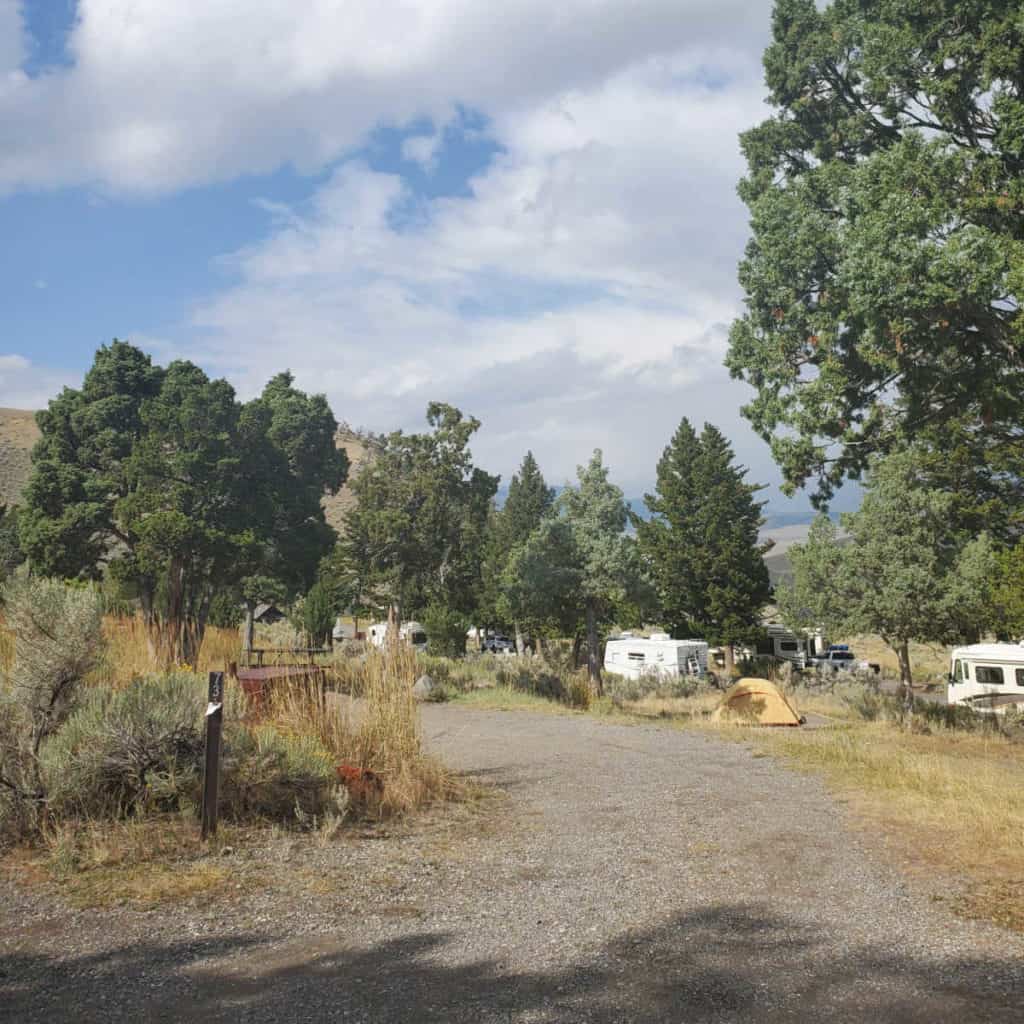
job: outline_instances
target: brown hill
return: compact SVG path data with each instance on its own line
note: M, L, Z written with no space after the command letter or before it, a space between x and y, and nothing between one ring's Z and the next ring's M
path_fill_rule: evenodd
M17 503L27 480L31 465L31 450L40 435L35 420L35 413L27 410L0 408L0 503L9 506Z
M18 503L31 468L31 450L40 435L32 411L12 409L0 409L0 504L13 505ZM350 462L350 479L372 452L375 442L371 436L342 425L336 435L336 446L346 449ZM340 529L344 513L355 501L348 484L337 494L324 499L326 518L335 529Z

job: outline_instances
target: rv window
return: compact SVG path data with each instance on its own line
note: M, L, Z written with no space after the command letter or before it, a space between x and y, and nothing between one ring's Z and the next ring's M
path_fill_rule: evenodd
M628 652L628 659L631 661L645 661L645 654L642 652Z
M1018 667L1015 671L1016 683L1018 687L1024 687L1024 669Z
M415 645L419 645L426 644L428 639L426 633L421 631L412 633L412 643Z
M780 650L787 652L797 652L799 649L799 645L794 641L780 641Z
M1003 668L995 666L975 666L975 679L977 683L988 685L1004 685L1004 679Z
M955 660L954 667L953 676L956 681L963 681L965 678L964 663L960 660Z

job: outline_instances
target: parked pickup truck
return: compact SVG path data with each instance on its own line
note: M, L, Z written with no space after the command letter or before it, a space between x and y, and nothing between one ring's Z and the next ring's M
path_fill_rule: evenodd
M832 645L822 654L812 657L808 661L808 667L824 672L847 672L856 670L860 667L854 654L847 645Z

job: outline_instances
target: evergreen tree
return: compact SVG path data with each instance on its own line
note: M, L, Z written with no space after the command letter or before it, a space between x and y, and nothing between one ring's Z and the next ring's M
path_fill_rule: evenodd
M492 518L491 540L485 560L486 570L485 590L498 614L504 611L512 612L511 604L500 592L500 579L515 549L522 546L551 512L555 495L554 489L547 485L532 452L528 451L524 457L518 472L512 476L505 504ZM517 651L521 655L524 651L523 629L535 631L540 626L536 620L527 621L519 610L520 614L512 613Z
M745 413L771 447L790 487L816 482L819 500L826 499L842 480L867 468L869 457L921 439L944 456L963 448L962 464L1002 492L991 528L1021 507L1024 449L1020 434L1024 389L1022 297L1024 293L1024 70L1024 23L1017 3L832 0L775 0L772 43L763 57L773 115L741 138L749 169L739 191L751 211L752 236L739 272L748 311L732 325L728 366L757 389Z
M761 487L745 482L745 468L734 464L731 445L715 427L707 423L699 437L685 417L658 463L656 493L644 497L652 518L637 524L638 541L657 591L664 621L676 637L697 636L725 646L730 654L732 645L752 639L760 627L760 613L771 594L769 578L763 557L769 545L759 544L758 533L763 524L762 505L753 497Z
M588 673L598 695L603 692L601 673L601 647L598 629L601 621L616 606L625 602L640 589L644 577L635 541L625 532L630 516L621 489L609 482L607 468L602 464L602 452L596 449L588 465L578 467L578 486L566 488L558 497L555 507L558 514L567 525L576 554L576 569L578 576L575 602L581 606L586 625Z
M955 499L944 491L928 487L922 475L917 453L910 449L872 462L861 508L840 520L849 537L840 544L834 524L823 515L815 523L807 542L789 550L794 573L792 583L780 589L779 605L787 622L796 627L823 627L837 635L879 634L898 657L906 711L912 707L912 669L909 650L910 641L949 643L976 639L993 622L992 584L997 572L996 557L987 534L967 541L951 516Z
M162 369L136 347L117 341L99 350L80 390L67 388L36 416L41 431L19 521L22 545L35 570L47 575L98 579L106 572L138 595L155 650L166 662L195 664L214 595L239 583L267 561L280 565L276 552L315 565L321 554L300 555L301 546L328 544L333 536L326 529L318 497L343 483L347 464L333 450L334 419L322 398L309 399L292 389L289 375L278 376L258 402L242 407L226 380L210 380L199 367L180 360Z
M523 459L518 472L512 476L506 500L502 509L500 532L503 542L510 549L525 542L551 510L555 496L554 490L547 485L532 452L528 451Z
M468 444L481 423L447 404L430 403L426 415L433 432L422 434L391 433L351 486L358 503L346 513L344 533L334 565L339 579L357 579L365 597L380 608L393 608L397 618L423 612L435 604L467 614L475 608L480 590L481 562L489 512L499 479L474 466Z

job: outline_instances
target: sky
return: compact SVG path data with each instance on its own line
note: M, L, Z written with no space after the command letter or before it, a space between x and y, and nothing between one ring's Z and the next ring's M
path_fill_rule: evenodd
M472 447L477 462L507 479L530 448L551 483L564 483L597 447L628 496L651 490L657 459L682 416L719 425L768 497L772 516L808 516L807 498L783 499L770 454L739 414L752 392L723 368L729 323L743 307L735 272L747 237L747 215L734 190L744 170L737 134L766 116L761 55L769 39L769 0L371 0L202 0L0 0L0 405L38 409L64 385L78 385L97 347L116 337L133 341L161 362L188 357L250 398L276 372L289 367L302 388L327 394L338 420L377 431L422 428L428 401L449 401L484 423Z

